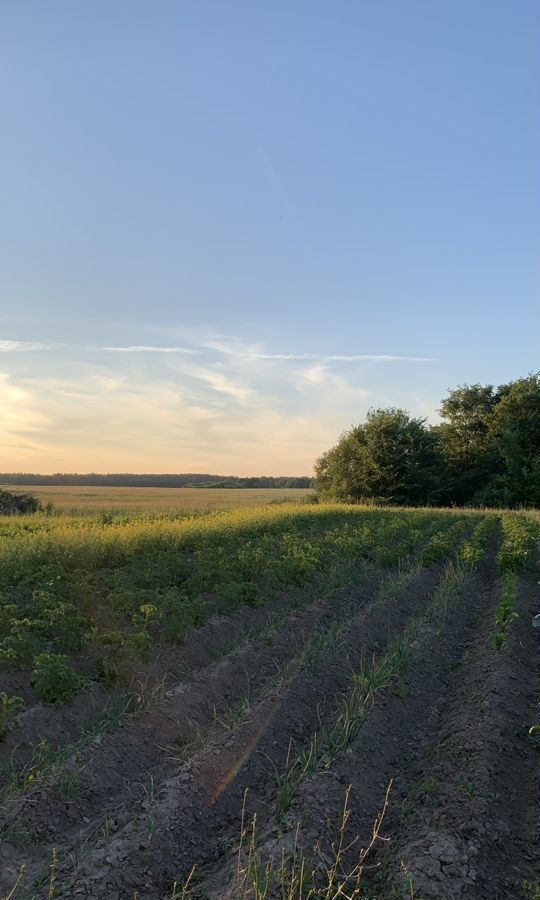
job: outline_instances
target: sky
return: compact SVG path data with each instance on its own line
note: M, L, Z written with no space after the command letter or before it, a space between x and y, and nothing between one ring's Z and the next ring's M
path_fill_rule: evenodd
M434 423L447 390L463 383L503 383L539 368L540 72L540 6L536 0L163 0L49 0L0 0L0 472L209 472L225 474L311 474L313 461L372 407L399 406Z

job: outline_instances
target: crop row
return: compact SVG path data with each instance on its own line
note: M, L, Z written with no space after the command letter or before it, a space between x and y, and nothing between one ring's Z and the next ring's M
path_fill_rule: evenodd
M502 544L498 556L498 562L502 572L517 572L524 568L532 557L533 551L539 536L539 530L538 523L526 516L513 513L504 513L501 518L503 534Z
M243 603L258 604L288 588L311 583L318 573L360 558L379 566L391 566L423 545L444 544L446 553L468 526L468 519L438 512L405 512L326 506L299 510L297 506L235 512L227 515L187 520L163 520L145 525L133 520L98 528L94 522L84 528L27 533L18 522L11 539L4 538L0 552L0 665L13 669L31 669L35 692L42 700L68 699L81 685L70 668L65 654L88 653L94 658L96 673L108 680L120 679L137 661L149 658L155 638L179 643L193 626L202 624L213 611L230 611ZM438 558L433 552L423 562Z
M480 519L475 526L470 538L464 542L459 552L459 559L462 564L467 567L472 568L476 567L484 558L487 551L495 535L500 529L499 518L491 516L485 516Z

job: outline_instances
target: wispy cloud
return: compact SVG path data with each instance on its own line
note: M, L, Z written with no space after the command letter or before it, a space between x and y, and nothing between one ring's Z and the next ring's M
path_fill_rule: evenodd
M248 360L273 360L292 361L313 360L322 363L334 361L339 362L436 362L436 358L404 355L382 354L341 354L305 352L284 353L267 351L262 345L255 343L251 344L235 337L228 337L220 335L201 340L201 347L211 350L229 357Z
M206 383L216 391L226 394L232 397L236 400L244 402L251 398L254 393L252 389L246 386L238 384L232 381L224 374L213 370L200 368L191 370L189 374L194 377Z
M177 354L186 354L190 355L199 353L198 349L180 346L164 346L142 345L131 345L129 346L109 346L101 348L91 348L94 349L117 353L154 353Z
M333 361L354 362L358 361L387 362L437 362L438 360L434 358L407 356L384 355L354 354L352 355L329 355L322 358L328 361Z
M34 342L11 340L0 340L0 352L25 352L39 350L47 350L52 349L52 345L39 342Z
M282 348L202 329L197 332L171 328L130 336L120 331L104 346L77 343L50 343L9 340L0 341L3 363L0 369L0 452L7 468L48 471L75 470L190 471L216 471L244 474L310 473L313 460L334 441L341 430L363 419L370 405L400 405L418 412L416 396L426 382L412 362L430 365L432 358L402 355L326 352L288 352L290 343ZM48 349L56 352L20 357L20 351Z

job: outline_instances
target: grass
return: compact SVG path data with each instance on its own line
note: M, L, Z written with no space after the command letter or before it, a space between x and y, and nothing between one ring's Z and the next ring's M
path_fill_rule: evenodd
M268 858L258 848L257 817L246 823L245 810L245 799L242 814L241 833L233 888L225 894L233 900L269 900L274 897L290 900L365 900L364 877L369 865L369 858L377 844L385 840L381 831L389 801L392 783L387 788L382 808L374 823L370 840L365 848L359 847L357 839L350 840L347 836L350 816L350 785L346 790L341 819L337 825L335 839L328 845L319 840L308 853L301 844L301 825L297 825L291 851L285 850Z

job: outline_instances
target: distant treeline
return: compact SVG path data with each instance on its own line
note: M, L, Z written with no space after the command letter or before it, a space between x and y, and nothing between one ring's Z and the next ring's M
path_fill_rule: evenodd
M57 473L50 475L43 475L32 473L0 473L0 483L12 485L94 486L113 487L167 487L258 488L310 488L313 482L310 477L267 476L241 477L194 473L182 474L131 474L127 473L107 474L90 473L86 474L66 473Z

